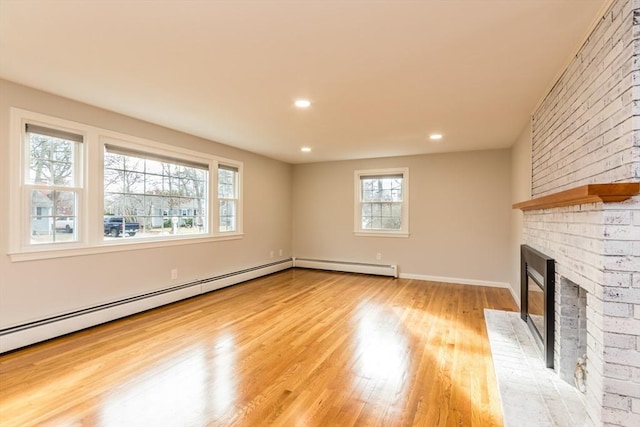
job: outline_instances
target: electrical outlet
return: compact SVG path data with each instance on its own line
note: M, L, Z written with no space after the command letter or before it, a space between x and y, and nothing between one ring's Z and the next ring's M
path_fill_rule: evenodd
M171 270L171 279L174 280L178 278L178 270L179 269L175 268Z
M270 252L270 258L274 258L274 252L272 249Z
M382 254L381 253L377 253L376 255L376 259L379 260L383 259L382 258Z
M283 249L279 249L279 256L282 257L283 255Z

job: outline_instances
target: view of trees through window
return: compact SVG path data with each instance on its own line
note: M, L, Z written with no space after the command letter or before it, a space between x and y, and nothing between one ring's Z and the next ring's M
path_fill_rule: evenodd
M403 175L390 175L373 177L361 176L361 208L362 230L400 230L402 227Z
M29 168L25 177L25 184L29 192L31 241L32 244L73 241L78 239L76 227L78 195L77 180L75 164L78 145L82 140L82 136L31 125L27 125L27 145L29 161Z
M188 163L183 161L127 152L107 145L104 157L104 198L105 234L112 237L121 235L144 237L178 234L195 234L207 232L207 196L208 166ZM109 217L124 218L117 223L121 230L109 224L118 222Z
M21 147L12 151L12 162L18 163L20 192L11 194L11 213L20 219L11 235L11 245L18 251L29 252L32 245L40 245L38 252L93 247L114 243L125 238L150 239L186 236L215 238L225 234L235 239L241 228L241 163L231 160L222 160L210 154L196 152L179 147L146 140L133 141L126 136L77 123L21 111L12 120L12 134L20 125ZM63 245L75 242L73 246Z

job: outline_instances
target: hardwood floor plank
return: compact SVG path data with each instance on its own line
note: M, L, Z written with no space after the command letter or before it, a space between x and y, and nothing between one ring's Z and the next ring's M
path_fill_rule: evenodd
M264 425L287 426L502 426L502 420L483 312L484 308L517 310L507 289L470 286L308 270L292 269L143 313L0 356L0 424L4 427L40 425L124 426L249 426Z

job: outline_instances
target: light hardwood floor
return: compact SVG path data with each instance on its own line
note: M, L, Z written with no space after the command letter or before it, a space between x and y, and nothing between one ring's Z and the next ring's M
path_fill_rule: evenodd
M259 425L305 426L502 426L502 417L482 309L517 310L507 289L449 284L297 269L293 269L187 300L0 356L0 426L86 426L127 427Z

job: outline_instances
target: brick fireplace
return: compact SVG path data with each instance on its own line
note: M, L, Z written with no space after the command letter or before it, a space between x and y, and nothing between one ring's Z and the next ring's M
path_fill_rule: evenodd
M640 196L632 195L625 201L587 197L567 203L527 206L523 221L523 242L555 260L555 336L554 369L560 377L571 383L578 356L587 353L585 406L589 426L640 426ZM580 189L587 191L590 184L640 183L640 40L640 0L614 0L580 50L532 116L532 181L531 192L534 199L554 200L559 193L574 194Z
M572 384L577 357L587 353L586 408L592 425L637 425L640 420L640 309L640 254L637 247L640 242L640 199L636 196L624 203L593 203L566 207L529 210L524 215L525 240L527 244L555 259L556 272L555 311L556 315L554 365L559 377Z

